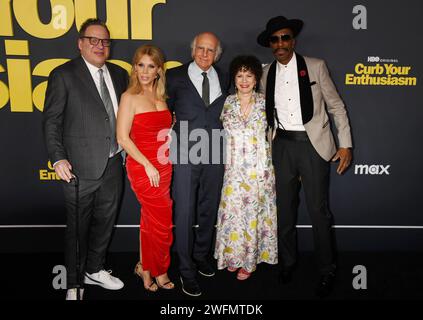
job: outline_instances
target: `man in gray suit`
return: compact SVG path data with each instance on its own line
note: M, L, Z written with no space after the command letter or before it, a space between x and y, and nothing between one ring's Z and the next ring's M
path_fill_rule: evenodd
M123 283L104 269L105 255L110 241L120 202L123 185L123 174L121 148L116 141L116 114L120 96L127 86L128 76L125 70L113 64L106 63L110 53L110 34L106 25L98 19L89 19L81 25L78 43L81 56L62 65L53 70L49 77L43 116L43 129L49 158L57 174L63 181L67 219L67 226L65 238L65 259L67 270L67 300L74 300L77 296L77 288L82 286L82 279L85 284L95 284L107 289L115 290L123 288ZM79 240L80 274L77 274L77 239ZM79 183L79 196L77 200L75 187L76 177ZM79 228L77 228L76 215L78 213ZM82 298L83 288L79 292Z
M312 222L315 247L318 259L321 277L316 290L317 296L327 296L331 291L334 283L336 267L334 253L334 247L331 230L331 214L328 207L329 173L329 161L341 160L336 171L341 175L351 163L352 155L351 149L352 143L349 123L345 106L338 94L323 60L302 56L294 51L296 37L303 27L303 21L296 19L288 19L282 16L278 16L269 20L264 31L258 36L257 41L261 46L270 47L276 60L264 68L261 84L261 89L266 96L266 110L269 129L273 142L272 154L275 171L278 214L278 247L282 266L280 276L283 283L290 282L297 259L297 240L296 225L300 185L304 187L307 208ZM339 145L337 150L330 127L330 122L327 111L333 116L336 128Z

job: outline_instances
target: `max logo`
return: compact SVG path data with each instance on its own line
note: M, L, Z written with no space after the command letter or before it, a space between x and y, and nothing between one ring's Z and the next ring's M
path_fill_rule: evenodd
M382 175L384 174L389 175L390 173L389 171L390 165L355 165L355 169L354 173L360 175Z

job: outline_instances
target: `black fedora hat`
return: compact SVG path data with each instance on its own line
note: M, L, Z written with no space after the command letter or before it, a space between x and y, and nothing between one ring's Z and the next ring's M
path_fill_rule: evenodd
M303 26L303 21L298 19L288 19L283 16L278 16L273 18L272 18L267 22L266 27L264 31L260 33L257 39L258 44L265 47L269 47L269 37L275 32L281 29L288 28L292 30L294 37L298 35L301 30Z

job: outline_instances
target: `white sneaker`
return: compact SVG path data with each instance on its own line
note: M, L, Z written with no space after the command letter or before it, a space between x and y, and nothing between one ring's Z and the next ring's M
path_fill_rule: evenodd
M111 275L112 271L111 270L109 271L101 270L98 272L90 274L86 273L85 272L84 282L85 284L98 285L106 289L113 290L118 290L122 288L123 288L124 284L120 279Z
M66 300L77 300L77 288L71 288L73 289L68 289L66 295ZM80 294L80 300L83 300L84 289L82 287L79 292Z

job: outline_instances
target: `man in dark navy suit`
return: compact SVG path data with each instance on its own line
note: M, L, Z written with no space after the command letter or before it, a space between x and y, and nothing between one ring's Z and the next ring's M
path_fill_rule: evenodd
M175 150L176 160L173 179L172 190L174 204L175 244L179 260L179 267L183 292L191 296L201 296L201 289L196 278L197 272L206 277L214 276L214 270L207 261L207 257L211 249L223 178L222 139L212 139L213 134L223 129L220 116L227 93L228 78L220 72L218 68L213 65L218 59L222 51L219 39L213 33L205 32L195 37L191 45L193 61L176 68L170 69L167 73L167 92L169 96L168 104L170 109L175 113L176 121L174 128L176 136L171 150Z

